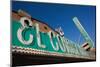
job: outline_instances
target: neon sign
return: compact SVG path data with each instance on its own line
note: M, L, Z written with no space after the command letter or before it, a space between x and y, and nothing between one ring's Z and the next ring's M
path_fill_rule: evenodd
M59 34L55 34L55 32L51 30L48 32L44 32L40 31L39 24L37 23L33 24L33 21L30 21L32 20L26 17L21 17L20 20L18 20L12 19L12 44L14 48L15 46L18 47L26 48L30 48L34 50L34 49L39 50L41 50L49 52L54 52L58 54L62 54L63 56L63 53L66 57L67 54L70 54L74 56L82 56L87 57L89 56L88 53L78 46L77 45L77 44L73 42L70 40L69 40L63 36L62 36Z

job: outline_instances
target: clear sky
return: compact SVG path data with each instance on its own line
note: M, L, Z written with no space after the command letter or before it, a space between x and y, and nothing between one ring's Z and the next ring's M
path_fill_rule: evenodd
M80 43L80 44L84 43L84 39L81 35L81 38L80 35L80 33L76 26L75 25L72 19L74 18L72 17L76 17L74 16L78 17L78 18L85 29L86 30L93 41L94 43L95 41L95 34L96 36L95 30L96 26L95 28L96 22L96 15L95 17L96 7L94 6L80 5L64 4L55 4L45 3L29 2L23 2L19 1L21 2L16 1L14 2L13 0L12 5L12 10L19 11L17 10L21 9L25 11L31 15L32 17L44 22L51 26L51 27L55 29L56 28L60 26L61 26L64 32L66 38L67 38L77 43L78 43L79 36L80 38Z

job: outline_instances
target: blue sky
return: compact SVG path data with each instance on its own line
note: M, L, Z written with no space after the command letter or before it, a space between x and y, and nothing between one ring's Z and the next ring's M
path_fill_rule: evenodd
M75 25L72 19L74 18L72 17L76 17L74 16L78 17L78 18L83 26L90 36L93 41L95 42L95 33L96 35L95 30L96 18L95 14L96 10L96 7L94 6L80 5L64 4L55 4L45 3L29 2L23 2L13 1L12 4L12 10L19 11L17 10L21 9L29 13L32 17L42 21L46 23L51 26L51 27L55 29L56 28L60 26L61 26L65 34L65 37L77 43L80 35L80 33L76 26ZM81 35L80 39L80 43L81 45L84 41L84 39Z

